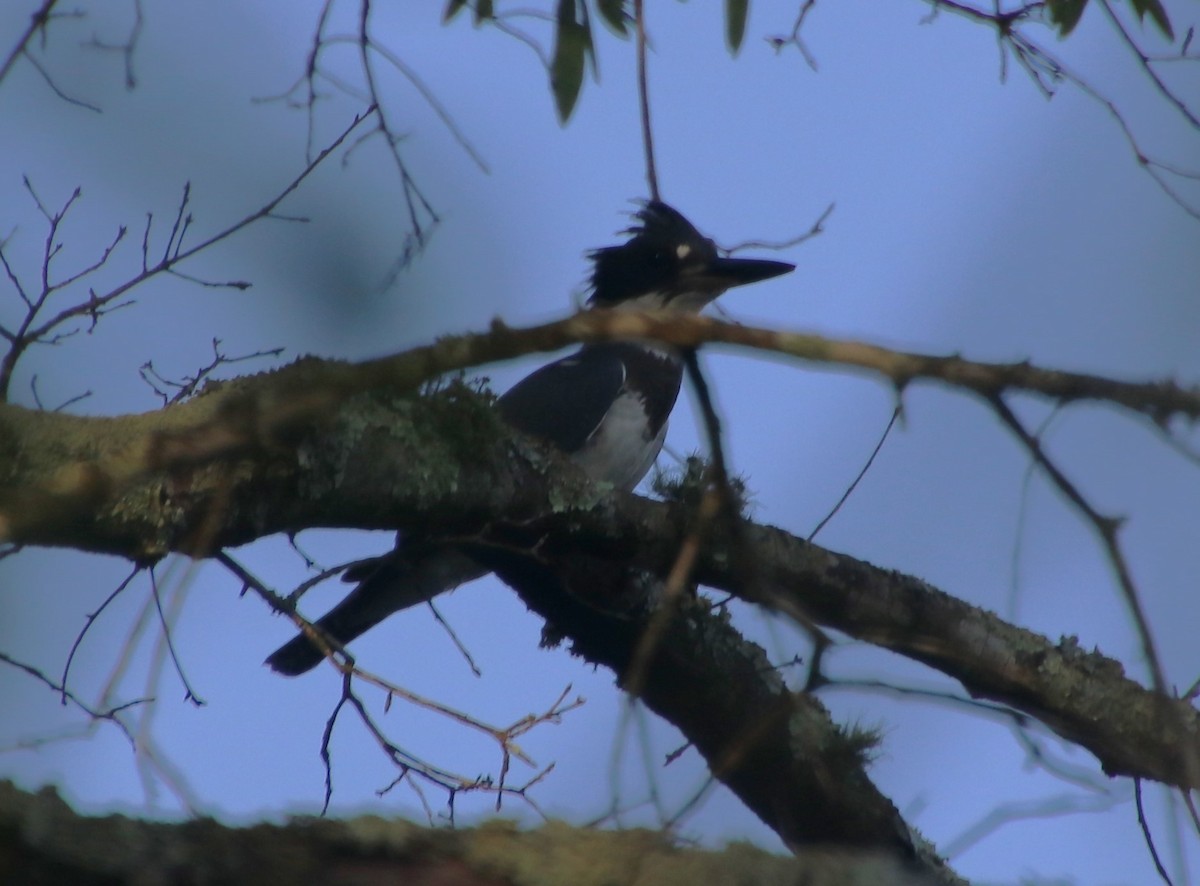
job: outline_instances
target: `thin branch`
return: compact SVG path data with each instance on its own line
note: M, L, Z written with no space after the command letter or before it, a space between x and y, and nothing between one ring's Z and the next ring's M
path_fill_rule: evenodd
M1159 877L1168 886L1173 886L1173 882L1166 870L1161 860L1154 842L1152 833L1144 811L1142 796L1142 786L1140 778L1133 778L1134 793L1138 823L1143 835L1144 841L1150 854Z
M482 672L467 648L449 623L442 615L432 600L427 600L426 604L433 616L447 634L456 648L467 663L473 674L477 677L482 677Z
M86 615L84 625L76 636L71 646L64 664L61 682L63 689L63 705L66 701L66 688L72 663L77 652L84 638L93 624L100 615L126 588L143 567L135 565L127 577L126 576L100 605L97 609Z
M18 669L41 682L55 692L62 695L64 705L68 700L95 721L104 720L114 723L130 742L133 747L137 745L128 727L118 715L132 707L145 704L153 699L141 698L103 709L93 707L82 701L62 684L56 683L37 668L19 661L0 650L0 661Z
M1048 98L1054 94L1059 83L1068 82L1106 109L1117 124L1139 164L1169 198L1193 218L1200 220L1200 206L1189 202L1176 188L1169 176L1189 180L1200 180L1200 170L1183 168L1150 157L1143 149L1121 110L1086 79L1066 66L1063 61L1032 39L1020 26L1027 22L1042 21L1045 3L1030 2L1008 11L986 11L955 0L923 0L933 8L927 22L943 9L994 29L1001 49L1001 81L1005 79L1007 68L1004 50L1008 50L1038 89ZM1135 54L1154 86L1194 129L1200 127L1200 119L1170 89L1153 69L1150 58L1137 46L1107 2L1102 3L1119 36ZM1182 57L1191 60L1185 45Z
M32 13L29 24L26 29L18 38L13 47L0 65L0 83L7 76L19 57L25 54L30 42L36 33L40 30L44 31L52 17L52 11L59 0L43 0L42 5Z
M314 624L297 613L292 600L273 591L224 551L214 557L234 574L246 587L252 589L275 611L287 615L326 652L343 676L342 694L327 720L320 751L325 770L326 808L332 796L332 766L329 751L334 726L343 707L348 704L355 709L384 752L401 769L400 780L415 774L448 791L483 790L520 795L541 777L521 788L513 788L504 784L511 758L515 757L530 766L536 765L516 743L516 739L542 723L558 723L563 714L583 705L582 696L567 702L571 686L567 686L543 714L525 716L504 727L494 726L436 700L418 694L357 666L344 650ZM498 782L487 776L469 777L453 773L419 758L401 748L389 739L370 715L351 686L354 678L383 690L386 698L385 712L396 698L447 718L461 726L483 733L498 743L501 754L500 778Z
M1031 733L1031 727L1037 724L1035 718L1008 705L985 701L947 689L900 684L870 679L829 678L822 684L821 689L862 691L902 698L912 698L978 714L1006 723L1030 759L1031 764L1063 781L1097 794L1113 794L1113 782L1091 768L1086 768L1051 757Z
M782 241L774 241L754 240L744 241L726 249L727 253L734 253L746 249L762 249L774 251L781 251L798 246L824 232L824 225L834 210L835 204L831 202L807 231L791 239Z
M1098 536L1116 576L1118 583L1139 635L1143 656L1149 669L1155 690L1164 696L1168 696L1168 688L1150 628L1127 562L1120 546L1118 535L1122 521L1099 513L1047 455L1039 440L1027 430L1000 395L996 395L989 401L1004 424L1008 426L1059 490L1075 507Z
M768 42L778 53L785 47L789 45L795 46L810 69L815 72L818 70L818 64L815 57L810 51L801 37L800 32L807 17L816 5L816 0L804 0L795 20L790 34L786 37L780 36L768 37Z
M1200 129L1200 119L1166 84L1152 67L1149 57L1136 43L1123 23L1113 10L1108 0L1100 0L1099 6L1105 11L1111 24L1120 36L1122 41L1136 57L1143 72L1151 81L1160 95L1177 109L1180 114L1195 128Z
M409 217L409 240L405 245L394 267L385 278L384 288L390 286L396 276L427 243L427 232L418 214L418 208L428 215L435 226L440 219L416 184L399 150L402 139L390 125L381 97L371 59L373 46L369 26L371 7L370 0L359 0L359 15L356 42L363 74L366 80L368 92L377 114L378 132L384 136L400 177L406 206Z
M1058 817L1066 814L1095 813L1107 811L1121 802L1118 798L1103 796L1081 796L1064 794L1043 799L1015 801L996 806L974 823L965 828L958 836L944 842L940 847L941 853L947 858L955 858L1008 823Z
M172 628L163 610L159 589L154 569L150 567L148 571L150 579L151 591L166 647L175 670L185 688L185 700L190 702L197 707L202 707L207 703L192 689L176 652L172 638Z
M97 113L101 113L101 107L69 95L60 88L38 59L26 48L22 53L43 80L58 97L69 104Z
M1011 622L1016 620L1020 591L1020 562L1024 536L1024 529L1031 492L1033 478L1036 474L1038 464L1036 459L1031 457L1022 476L1012 555L1010 559L1010 583L1006 616ZM1035 438L1042 439L1052 423L1061 413L1061 408L1056 406L1039 425L1034 433Z
M367 38L371 49L378 53L403 75L418 92L446 127L454 139L483 173L490 174L490 168L482 156L459 127L450 113L441 102L433 91L427 86L414 69L386 47L376 41Z
M634 13L636 36L637 79L641 129L648 188L651 201L661 200L655 159L648 93L648 82L646 66L646 37L644 0L634 0Z
M251 353L232 357L225 354L220 350L221 340L214 337L211 343L213 358L209 363L197 370L194 375L186 376L177 381L165 377L156 370L152 361L148 361L138 369L141 377L163 401L163 406L184 401L196 393L202 383L209 379L219 367L269 357L278 358L285 349L281 347L256 351Z
M130 33L122 43L108 43L95 36L85 46L96 50L120 53L122 58L125 74L125 85L127 90L133 90L136 86L136 77L134 71L133 59L140 40L144 24L142 0L133 0L134 12L134 21L130 29Z
M817 525L806 539L811 542L841 509L870 469L902 412L902 406L897 404L884 430L868 458L859 472L835 505Z
M0 400L6 396L15 366L25 351L34 343L53 343L58 328L75 319L90 316L94 325L100 315L131 303L121 301L131 290L162 273L178 274L177 265L232 236L261 219L281 217L274 210L305 181L326 158L335 153L360 124L376 111L373 106L359 116L288 184L263 206L194 246L184 248L183 240L192 219L187 212L191 185L185 186L168 239L160 258L151 264L149 239L154 216L148 214L142 241L142 267L140 272L103 294L90 290L87 298L43 319L42 312L50 296L68 284L75 283L104 264L125 234L123 226L98 261L58 282L51 282L51 265L59 250L56 237L60 225L81 191L77 188L58 212L50 212L26 179L26 187L49 225L43 253L40 292L34 297L21 285L0 248L0 259L10 280L27 306L26 315L16 332L6 331L10 346L0 363ZM243 288L250 284L234 281L217 285Z

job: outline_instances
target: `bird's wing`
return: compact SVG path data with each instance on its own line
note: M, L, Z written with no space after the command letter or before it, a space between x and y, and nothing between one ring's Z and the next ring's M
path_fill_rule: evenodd
M625 379L625 365L619 354L600 348L585 348L577 353L542 367L519 382L499 399L498 406L503 419L519 431L545 440L565 453L578 451L599 426L623 387Z

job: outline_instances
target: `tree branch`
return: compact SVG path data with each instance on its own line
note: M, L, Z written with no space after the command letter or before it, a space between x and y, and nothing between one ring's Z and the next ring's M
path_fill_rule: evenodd
M261 883L410 882L531 886L536 883L602 881L618 886L645 882L646 871L653 871L656 884L818 882L832 886L882 882L896 886L929 886L930 881L889 856L863 853L812 853L803 858L781 858L745 845L720 853L683 848L656 834L569 827L558 822L530 831L499 823L476 828L419 827L406 821L367 816L346 820L295 818L285 825L259 823L251 827L230 828L210 820L173 824L132 819L125 816L86 817L75 814L51 788L31 795L0 781L0 848L7 858L20 859L26 882L200 882Z
M973 364L958 358L903 354L865 344L746 328L711 321L595 312L523 331L497 325L488 335L455 337L387 359L355 365L308 359L281 370L210 386L198 397L149 414L116 418L84 418L0 405L0 536L12 543L68 546L151 562L173 551L200 557L274 533L314 527L400 528L477 542L485 526L522 525L544 537L543 548L575 551L667 575L693 523L686 509L592 486L563 458L515 435L500 423L487 400L454 383L423 397L410 396L420 381L455 367L601 337L656 337L687 346L715 340L771 347L814 360L869 368L898 384L924 377L982 392L1011 386L1062 399L1101 398L1162 422L1176 414L1192 417L1200 410L1200 395L1171 384L1133 384L1018 365ZM1056 644L938 591L921 581L804 542L779 529L746 523L743 531L756 576L749 588L730 564L741 561L718 526L694 566L696 579L775 609L829 626L935 667L961 682L972 694L1009 704L1092 751L1108 774L1134 775L1182 787L1198 787L1200 718L1187 702L1165 698L1126 678L1119 662L1082 650L1073 637Z

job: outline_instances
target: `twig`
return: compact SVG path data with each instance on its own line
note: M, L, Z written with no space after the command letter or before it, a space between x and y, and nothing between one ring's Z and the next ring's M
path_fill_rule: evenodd
M462 656L475 676L481 678L482 672L467 648L449 623L442 615L431 599L425 602L436 620L447 634L456 648Z
M185 689L185 700L190 701L197 707L202 707L207 703L196 694L190 685L174 647L171 627L164 613L154 568L150 567L148 571L153 599L158 614L163 637L165 641L166 647L175 669Z
M59 87L50 74L32 53L26 47L21 53L30 63L43 80L58 97L69 104L97 113L101 113L101 107L69 95Z
M1038 439L1028 432L1001 396L997 394L990 399L990 403L1003 423L1008 426L1063 495L1071 502L1097 534L1117 577L1119 585L1139 636L1143 654L1150 672L1154 689L1165 697L1169 692L1147 618L1141 605L1136 587L1118 540L1122 520L1103 515L1096 511L1078 489L1046 454Z
M996 806L974 823L970 825L957 836L939 844L939 854L949 859L957 857L997 830L1011 822L1057 817L1068 813L1103 812L1115 807L1122 800L1111 796L1079 796L1065 794L1038 800L1016 801Z
M1136 43L1107 0L1100 0L1099 5L1105 12L1110 22L1120 36L1122 41L1136 57L1143 72L1152 82L1160 95L1177 109L1180 114L1195 128L1200 129L1200 117L1193 113L1181 99L1173 93L1153 68L1149 57Z
M812 542L819 533L840 510L870 469L888 437L896 422L902 413L903 407L897 404L884 430L868 458L859 472L844 492L838 501L807 537L807 541Z
M89 48L105 51L120 53L124 64L126 90L133 90L136 86L136 78L134 73L133 60L141 35L144 23L142 4L142 0L133 0L135 16L129 35L123 43L113 44L107 43L96 37L84 45Z
M199 243L186 249L181 245L191 219L186 212L190 191L186 185L168 240L161 257L152 264L149 257L149 237L153 218L149 214L142 240L142 270L134 276L102 294L90 290L86 299L63 309L49 318L41 319L41 313L50 295L68 283L74 283L104 264L126 232L122 228L99 261L60 282L51 282L51 265L58 252L55 236L64 217L81 192L77 188L59 211L53 214L47 209L26 179L26 187L48 223L48 234L43 252L40 293L33 297L19 284L0 247L0 257L7 273L27 306L26 314L18 329L3 336L11 343L0 364L0 401L6 397L15 366L22 355L33 343L53 341L52 335L63 324L78 318L90 316L94 324L99 315L130 303L116 303L136 287L162 273L177 273L176 266L263 218L282 218L274 212L276 207L302 184L324 160L336 151L364 120L376 111L373 107L358 117L279 193L260 208ZM249 284L233 281L219 285L243 288Z
M1133 781L1136 810L1138 823L1143 835L1144 840L1160 879L1169 886L1173 886L1173 882L1166 870L1159 856L1145 813L1142 797L1142 786L1140 778L1135 777Z
M135 706L148 703L154 699L140 698L104 709L95 708L82 701L62 684L57 684L37 668L17 660L0 650L0 661L18 669L43 683L53 691L60 694L65 705L68 700L94 720L106 720L115 724L130 742L133 747L137 745L127 725L119 718L118 714Z
M1200 180L1200 170L1188 170L1151 158L1141 147L1124 115L1112 100L1105 96L1085 78L1071 70L1059 59L1036 42L1019 26L1026 21L1039 21L1045 4L1041 2L1030 2L1008 11L986 11L955 0L924 0L933 8L928 20L944 9L993 28L1001 48L1001 80L1005 79L1007 68L1003 49L1007 49L1045 97L1053 96L1058 82L1069 82L1107 110L1119 127L1139 164L1169 198L1192 217L1200 221L1200 207L1188 202L1166 175L1191 180ZM1150 58L1137 46L1107 2L1101 2L1118 34L1136 55L1143 69L1161 95L1172 104L1193 128L1200 127L1200 119L1170 90L1153 69ZM1184 47L1183 58L1193 60Z
M29 24L26 29L18 38L14 46L0 65L0 83L6 77L18 58L26 53L28 45L37 32L45 29L52 17L52 11L59 0L43 0L42 5L32 13Z
M774 241L752 240L742 242L730 247L725 251L732 253L746 249L764 249L774 251L781 251L800 245L824 232L824 225L834 210L835 204L831 202L807 231L793 238L783 241Z
M805 0L800 9L794 22L791 33L786 37L778 36L767 38L770 45L779 53L787 45L795 46L810 69L815 72L818 70L818 64L815 57L810 51L800 36L800 32L807 17L816 4L816 0Z
M95 611L87 614L83 628L80 630L72 644L64 665L61 681L63 687L63 704L66 700L66 688L73 659L85 636L97 618L126 588L143 567L139 566L134 566L130 573L118 585L100 605Z
M327 721L321 747L321 755L326 771L326 808L332 795L332 765L328 753L333 727L342 708L348 703L356 709L389 758L401 768L401 780L411 771L449 791L486 789L519 794L526 788L514 789L503 784L512 756L531 766L536 765L516 743L516 739L543 723L558 723L563 714L583 705L583 697L566 700L571 688L569 684L543 714L523 716L505 727L497 727L435 700L418 694L359 667L340 645L317 626L297 613L291 600L273 591L224 551L214 557L277 611L288 615L331 659L343 676L342 696ZM397 698L438 714L468 728L484 733L497 742L502 754L501 778L497 787L486 776L473 779L451 773L411 755L390 741L370 716L352 688L353 677L385 692L385 710L389 709L393 699ZM320 577L340 570L345 567L336 567Z
M648 187L651 200L656 201L660 200L660 194L656 166L648 94L648 82L646 68L646 38L644 0L634 0L634 12L636 35L637 79L641 129Z

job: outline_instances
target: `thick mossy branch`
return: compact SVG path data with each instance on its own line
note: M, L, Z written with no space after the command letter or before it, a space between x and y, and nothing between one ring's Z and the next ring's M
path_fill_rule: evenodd
M711 771L788 844L798 850L811 846L849 846L893 852L924 870L935 871L951 883L953 876L910 830L891 803L868 778L863 743L837 726L818 698L788 689L760 647L746 640L729 622L728 613L711 609L707 601L691 598L663 599L661 585L642 572L615 561L592 557L579 551L545 545L540 534L518 527L508 532L490 531L468 550L518 592L529 607L546 618L553 631L568 638L573 653L613 670L619 685L680 730L705 759ZM653 647L641 654L649 637Z
M287 488L308 466L298 459L297 441L338 418L357 418L344 408L357 394L383 398L409 395L424 382L450 371L538 351L553 351L574 342L643 338L689 347L718 342L781 353L813 363L872 371L899 388L917 379L936 380L991 400L1007 391L1033 392L1062 402L1089 399L1111 402L1164 426L1173 418L1200 419L1200 391L1169 382L1131 383L1036 368L1026 364L979 364L957 358L901 353L868 344L727 324L704 317L673 314L591 311L541 326L516 331L496 322L490 332L453 337L391 357L356 364L308 359L272 373L211 387L204 396L151 413L107 419L40 413L0 403L0 541L65 545L152 560L173 549L203 554L229 541L218 525L229 520L189 521L198 504L224 510L235 504L239 470L245 466L256 483L265 480L261 468L273 459L272 489ZM325 524L302 511L289 515L292 523L269 531ZM349 514L341 525L374 525L369 515ZM247 519L240 541L257 536L251 519Z
M113 418L86 418L0 406L0 538L15 543L70 547L148 562L174 551L200 556L271 534L315 527L400 528L469 539L504 524L539 533L545 551L587 555L665 575L692 525L684 505L654 502L592 486L563 458L514 435L497 420L485 399L459 384L422 398L415 395L420 383L447 370L579 340L641 335L689 344L716 339L757 346L756 336L794 343L816 340L706 321L641 315L588 314L534 329L455 338L387 359L356 365L308 359L274 372L213 386L192 400L151 413ZM1092 751L1108 773L1143 777L1182 787L1200 787L1200 720L1192 706L1150 692L1124 676L1120 665L1067 639L1057 644L940 592L921 581L818 547L772 527L746 523L734 541L715 530L696 564L696 579L757 603L834 628L928 664L958 680L973 694L1009 704ZM829 358L875 369L897 383L925 374L978 392L1011 385L1061 398L1105 398L1156 420L1200 414L1200 396L1173 385L1132 385L1023 367L986 367L949 358L915 358L861 345L825 342L819 346ZM892 360L896 375L880 367Z
M403 821L364 816L343 820L295 819L285 824L228 827L209 819L168 824L120 816L88 817L75 814L51 789L30 795L0 781L0 875L6 883L69 883L85 886L120 883L171 883L180 886L244 883L278 886L306 883L451 883L467 886L574 884L588 886L654 883L660 886L748 883L776 886L806 882L838 886L867 883L895 886L930 886L937 881L913 871L890 855L860 851L808 853L802 858L778 857L742 843L716 853L679 847L662 835L644 830L610 831L576 828L555 821L524 832L508 821L495 821L476 828L425 828Z

